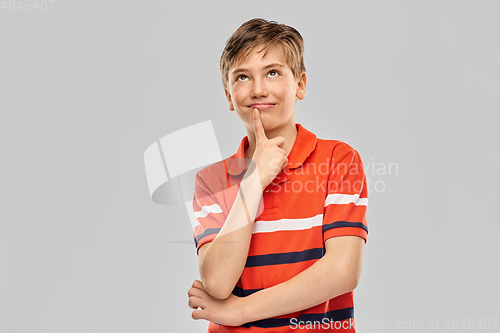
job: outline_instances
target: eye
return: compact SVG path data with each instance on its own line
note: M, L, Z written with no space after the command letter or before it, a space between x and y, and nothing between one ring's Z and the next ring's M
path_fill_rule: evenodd
M243 81L248 78L247 76L242 74L243 75L239 75L237 78L237 81ZM243 80L240 80L241 79Z
M275 77L281 74L276 70L272 69L274 70L270 70L268 73L271 77Z

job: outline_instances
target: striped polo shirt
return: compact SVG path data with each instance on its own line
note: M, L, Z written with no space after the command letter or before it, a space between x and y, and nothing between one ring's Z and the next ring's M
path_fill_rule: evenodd
M297 123L297 136L288 158L288 164L264 190L254 227L245 268L232 294L243 297L286 281L308 268L325 254L325 240L332 237L350 235L362 237L366 243L368 229L366 220L367 196L368 192L363 165L358 152L345 143L335 140L322 140ZM245 172L244 153L248 146L248 137L244 137L236 153L231 157L200 170L196 175L193 208L196 219L194 230L194 240L197 248L215 238L229 213L236 197L239 185ZM286 332L308 328L307 331L354 332L353 292L348 292L309 309L281 316L248 323L239 328L210 323L208 332ZM306 327L307 322L315 325Z

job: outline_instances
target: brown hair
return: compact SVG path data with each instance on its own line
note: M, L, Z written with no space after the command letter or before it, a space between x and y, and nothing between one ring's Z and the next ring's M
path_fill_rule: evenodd
M272 21L267 21L260 18L254 18L242 24L227 41L220 59L220 67L222 78L222 82L225 89L228 85L228 73L231 66L242 59L247 57L256 46L263 45L263 48L257 52L264 52L265 57L268 47L277 45L280 46L285 57L285 61L297 81L301 74L306 71L303 59L304 45L303 39L299 32L292 27Z

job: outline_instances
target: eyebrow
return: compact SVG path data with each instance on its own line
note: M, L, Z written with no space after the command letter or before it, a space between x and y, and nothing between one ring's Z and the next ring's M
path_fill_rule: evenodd
M273 67L284 67L284 65L280 63L274 63L267 65L262 69L267 69ZM243 68L239 68L232 71L232 74L236 74L242 72L248 71L248 69Z

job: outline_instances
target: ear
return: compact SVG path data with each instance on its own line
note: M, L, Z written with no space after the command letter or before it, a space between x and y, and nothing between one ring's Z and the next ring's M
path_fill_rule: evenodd
M234 105L233 105L231 97L230 92L229 93L226 86L224 89L224 90L226 97L228 101L229 110L232 111L236 110L234 109Z
M304 99L306 92L306 87L307 81L306 74L307 73L303 72L300 77L297 83L297 88L296 97L300 100Z

